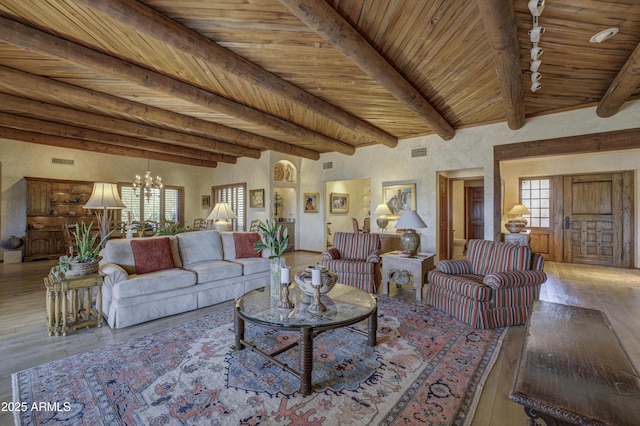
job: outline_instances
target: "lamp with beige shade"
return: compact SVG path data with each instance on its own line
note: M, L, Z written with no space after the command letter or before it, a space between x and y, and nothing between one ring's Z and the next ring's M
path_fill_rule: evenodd
M106 238L110 231L110 226L113 221L113 214L115 210L126 208L126 206L120 198L117 184L113 183L99 182L95 182L93 190L90 198L83 208L93 210L97 218L103 247L106 243Z
M405 252L407 252L410 257L415 257L420 248L420 236L414 229L427 228L427 226L417 213L413 210L409 210L404 212L398 221L395 225L395 228L404 231L400 239Z
M224 231L228 230L230 225L229 220L238 218L231 208L227 203L217 203L214 207L209 215L206 219L213 221L214 228L220 230Z
M530 215L531 213L527 207L521 204L515 204L510 211L509 209L508 215L512 216L512 219L508 220L504 227L510 232L513 233L517 233L521 232L525 228L528 223L526 219L522 215Z
M388 225L389 220L387 216L392 213L388 206L384 203L380 203L375 209L373 213L379 215L380 215L376 220L377 225L380 231L380 232L384 232Z

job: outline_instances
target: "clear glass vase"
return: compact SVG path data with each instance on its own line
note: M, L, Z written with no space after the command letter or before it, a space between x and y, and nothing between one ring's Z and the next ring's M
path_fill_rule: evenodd
M270 290L271 297L278 300L280 299L281 281L281 257L274 257L271 259Z

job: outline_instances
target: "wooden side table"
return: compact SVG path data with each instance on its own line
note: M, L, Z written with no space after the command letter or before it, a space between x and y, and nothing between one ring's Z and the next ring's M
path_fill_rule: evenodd
M519 233L504 233L503 238L504 242L513 244L521 246L528 246L530 238L530 230L526 230Z
M381 255L383 288L383 294L389 295L389 283L394 282L398 285L413 284L417 302L422 300L422 288L426 280L427 273L434 268L435 253L420 253L415 257L410 257L402 251L393 251Z
M46 290L46 302L48 321L48 336L57 335L67 336L69 330L96 325L98 327L102 327L102 291L103 277L100 273L79 277L59 279L52 275L44 278ZM95 308L92 303L94 287L96 292Z

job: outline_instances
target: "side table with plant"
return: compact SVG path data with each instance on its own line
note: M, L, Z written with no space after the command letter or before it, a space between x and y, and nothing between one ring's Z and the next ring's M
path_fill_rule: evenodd
M270 253L269 258L271 262L271 274L270 281L271 297L279 299L280 297L282 256L288 245L289 240L288 229L279 224L274 220L273 222L267 220L260 223L258 227L258 232L260 235L260 240L256 241L254 245L255 250L259 251L267 249Z
M59 280L65 277L73 277L86 275L94 273L98 271L100 257L99 254L104 242L109 238L113 231L109 232L98 242L99 233L92 232L93 221L88 226L84 223L75 225L75 229L72 233L76 244L76 255L66 255L59 258L59 264L51 268L50 273Z

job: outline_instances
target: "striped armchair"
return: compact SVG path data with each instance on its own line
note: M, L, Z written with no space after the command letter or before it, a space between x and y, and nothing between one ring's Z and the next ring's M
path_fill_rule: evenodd
M505 243L481 240L470 240L468 244L467 258L462 260L446 260L438 262L436 270L429 272L426 299L427 303L447 313L476 328L482 329L524 324L533 301L539 298L541 285L546 281L546 275L543 271L544 259L538 254L532 253L531 248Z
M354 286L372 293L376 292L377 287L381 280L379 251L381 246L379 235L366 233L355 233L335 232L332 248L322 253L321 262L324 267L338 274L338 282Z

